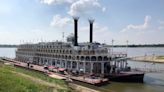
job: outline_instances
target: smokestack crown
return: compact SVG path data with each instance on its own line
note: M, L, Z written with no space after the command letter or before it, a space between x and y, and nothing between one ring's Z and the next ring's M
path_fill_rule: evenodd
M96 20L92 19L90 19L88 20L90 24L94 24L92 23Z
M74 18L74 22L75 20L78 21L79 17L75 17L74 15L73 20Z

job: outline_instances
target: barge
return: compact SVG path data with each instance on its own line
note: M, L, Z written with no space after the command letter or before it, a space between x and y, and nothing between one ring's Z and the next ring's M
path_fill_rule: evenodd
M135 72L130 71L128 72L123 72L116 74L111 74L108 76L111 81L124 82L130 82L143 83L144 73L145 72L141 72L133 71Z

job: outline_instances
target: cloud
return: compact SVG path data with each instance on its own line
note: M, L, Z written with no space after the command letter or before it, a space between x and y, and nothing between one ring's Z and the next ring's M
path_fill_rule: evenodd
M64 9L66 9L66 13L72 16L77 16L81 17L81 15L86 15L83 17L87 17L91 18L89 17L93 15L90 14L93 14L95 12L104 12L106 11L106 7L102 6L99 1L100 0L40 0L41 3L50 5L63 4L67 3L68 4L64 7L68 7ZM61 27L59 28L69 25L71 22L72 24L72 19L71 19L68 17L63 17L60 15L54 15L52 21L51 20L50 25L56 27Z
M103 7L102 10L104 13L106 11L106 7Z
M115 36L114 35L110 30L109 32L109 28L105 26L100 25L102 24L94 23L93 26L93 41L95 42L99 42L103 43L105 41L109 44L111 40L109 39L111 39ZM88 25L84 26L83 25L80 29L79 27L79 30L78 34L79 42L89 42L89 32L90 34L89 27L89 22Z
M67 17L63 17L60 15L55 15L53 18L53 19L50 24L51 26L58 27L60 28L71 24L72 23L72 19L71 19Z
M70 3L72 3L77 0L40 0L41 3L48 4L48 5L57 4Z
M163 26L159 26L158 29L159 30L164 30L164 24Z
M144 23L141 25L136 25L130 24L125 27L127 28L125 28L120 32L124 32L133 30L137 30L138 31L147 29L151 20L151 16L147 15L146 17L145 15Z
M68 12L68 14L72 16L76 16L82 14L88 14L86 13L93 12L99 10L103 12L107 9L101 5L98 1L99 0L77 0L77 1L71 4L70 9Z
M87 14L88 16L88 13L95 12L99 11L104 12L106 11L106 7L102 6L99 1L101 0L40 0L41 3L49 5L64 4L66 4L67 2L68 6L65 6L69 8L67 12L69 15L74 16L78 16L82 14Z
M157 30L164 30L164 21L159 21L160 24Z
M42 41L47 41L45 42L49 41L62 40L62 31L60 30L56 30L56 28L54 32L54 29L46 28L42 28L42 27L40 28L28 29L24 29L24 31L20 30L15 30L14 27L12 31L11 32L10 28L0 28L1 29L5 30L4 31L0 31L0 34L4 34L2 35L1 36L0 43L7 44L17 44L28 43L26 42L30 43L33 42L31 43L36 43Z

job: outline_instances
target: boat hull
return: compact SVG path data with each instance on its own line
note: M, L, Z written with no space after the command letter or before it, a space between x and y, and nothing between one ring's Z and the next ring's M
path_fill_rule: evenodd
M143 83L144 73L138 73L132 72L134 73L130 73L126 72L128 73L113 74L112 74L108 76L109 80L113 81L122 82L130 82Z

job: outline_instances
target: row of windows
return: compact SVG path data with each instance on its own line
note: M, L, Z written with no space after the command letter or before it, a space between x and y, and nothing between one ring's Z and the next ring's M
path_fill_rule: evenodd
M75 52L78 52L75 54L80 55L94 55L95 53L95 51L94 50L88 51L79 51L81 50ZM54 52L56 53L60 54L58 53L65 54L72 54L72 50L53 50L51 51L55 51L51 53L55 53ZM27 52L22 51L18 51L15 53L22 55L20 54L29 55L33 55L36 53L32 53L29 51L30 52L25 51ZM39 56L54 57L58 57L56 56L55 55L55 54L50 54L46 53L44 54L36 54ZM115 57L124 57L127 55L125 54L116 54ZM63 56L62 58L64 58ZM102 51L103 51L103 50L102 49ZM98 54L99 54L99 53L98 52ZM59 55L59 57L60 57L60 56Z
M23 49L26 48L31 49L35 47L35 45L21 45L17 48Z
M51 48L49 49L58 48L70 48L72 46L68 45L41 45L43 46L40 45L36 47L39 48L44 48L48 49Z
M32 45L20 45L18 48L22 49L27 48L31 49L36 47L37 48L46 48L47 49L52 48L50 49L55 48L70 48L72 46L68 44L64 45L66 44L62 45L63 44L57 45L58 44L54 45L38 45L34 44Z
M34 53L26 52L16 52L16 55L28 55L26 56L30 55L28 56L34 55Z
M25 49L19 48L18 47L17 51L34 51L34 49L28 48L23 48Z
M71 54L72 54L72 50L58 50L46 49L39 49L36 51L43 52L56 53Z
M74 52L76 53L74 54L80 54L89 55L93 55L97 53L98 54L103 54L108 52L105 50L95 50L97 51L93 50L79 50ZM48 49L39 49L36 51L42 52L53 53L57 53L68 54L72 54L72 50L62 50L54 49L56 50ZM32 50L29 50L25 49L27 50L24 49L22 50L17 50L20 51L35 51L31 49Z
M106 56L77 56L65 55L61 55L47 54L37 54L37 56L46 57L60 58L63 59L71 59L76 60L74 59L79 60L84 61L82 60L89 61L107 61L112 59L110 58L109 58Z

